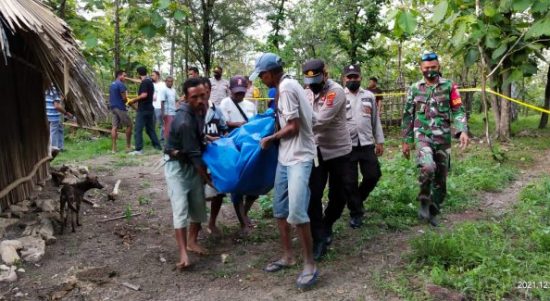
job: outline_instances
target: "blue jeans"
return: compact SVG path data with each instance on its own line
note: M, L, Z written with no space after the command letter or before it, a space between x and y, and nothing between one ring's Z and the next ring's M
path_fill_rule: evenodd
M143 149L143 128L145 127L146 132L150 139L153 145L157 149L161 149L159 141L155 132L155 120L154 111L138 111L136 115L135 130L135 150L139 151Z
M163 136L164 130L164 122L162 118L161 117L161 109L155 109L155 123L158 123L160 127L159 138L160 136L160 141L164 141L164 134Z
M49 121L50 133L50 138L51 144L53 148L64 149L64 129L63 122L61 121L51 121L50 123Z
M273 212L275 218L286 218L287 222L294 225L308 223L310 220L308 214L309 200L310 198L309 179L314 161L307 161L288 166L278 163L275 179L275 191L273 201Z

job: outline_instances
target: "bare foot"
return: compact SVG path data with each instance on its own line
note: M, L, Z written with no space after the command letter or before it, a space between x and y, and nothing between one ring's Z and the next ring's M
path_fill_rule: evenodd
M186 269L191 266L191 263L186 252L184 252L180 254L180 262L179 262L176 264L176 268L178 271L182 271Z
M221 237L222 235L221 231L214 225L209 225L208 227L208 231L211 236L218 238L216 237Z
M246 226L240 228L239 234L241 237L245 237L249 236L253 228L251 225Z
M187 251L193 252L198 254L201 255L208 255L208 251L203 247L195 243L189 243L187 247Z

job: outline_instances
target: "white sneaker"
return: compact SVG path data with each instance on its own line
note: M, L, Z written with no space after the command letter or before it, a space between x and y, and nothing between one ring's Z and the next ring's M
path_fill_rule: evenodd
M130 155L142 155L143 153L143 151L141 150L137 151L139 150L137 150L127 153Z

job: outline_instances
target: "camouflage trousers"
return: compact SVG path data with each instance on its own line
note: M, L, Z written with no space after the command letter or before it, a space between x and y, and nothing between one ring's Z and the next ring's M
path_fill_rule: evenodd
M422 204L429 205L430 213L435 216L439 213L440 207L444 200L446 195L446 181L448 173L450 160L450 145L440 145L419 141L416 146L417 148L417 164L420 169L419 181L420 189L418 199Z

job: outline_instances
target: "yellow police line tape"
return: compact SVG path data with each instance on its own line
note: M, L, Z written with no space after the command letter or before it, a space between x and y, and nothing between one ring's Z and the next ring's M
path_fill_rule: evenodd
M529 108L543 113L550 114L550 110L539 107L507 96L497 92L491 89L486 89L486 92L497 96L507 100ZM407 94L404 92L391 92L387 93L375 94L375 96L403 96ZM460 92L483 92L482 88L461 88L457 90ZM274 98L244 98L250 100L271 100Z
M550 110L539 107L507 96L497 92L491 89L486 89L486 92L500 97L507 100L540 112L550 114ZM394 92L392 93L387 93L375 94L375 96L402 96L407 94L403 92ZM481 92L484 90L480 88L461 88L457 90L460 92Z

